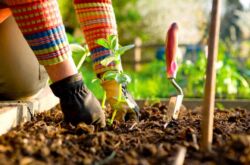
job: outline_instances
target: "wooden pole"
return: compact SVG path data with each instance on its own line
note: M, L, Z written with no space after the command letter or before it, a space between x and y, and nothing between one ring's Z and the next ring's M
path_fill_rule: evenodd
M215 96L216 76L216 70L215 66L217 57L218 49L219 34L220 26L220 10L221 0L213 0L211 23L209 35L208 55L206 73L205 95L204 97L203 106L202 121L201 125L202 129L202 142L201 144L202 150L207 151L211 151L213 132L214 107Z
M140 38L138 37L136 37L134 42L135 46L134 53L134 69L135 71L139 71L141 66L140 67L141 57L141 50L142 42Z

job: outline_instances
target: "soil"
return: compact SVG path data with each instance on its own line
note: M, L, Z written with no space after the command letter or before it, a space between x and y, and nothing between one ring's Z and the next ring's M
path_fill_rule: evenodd
M73 126L62 121L62 115L59 106L46 113L39 114L31 121L23 124L17 127L0 137L0 158L1 164L68 164L92 164L96 165L113 164L139 164L144 165L153 164L157 165L166 164L171 164L176 160L178 151L182 148L186 148L185 164L218 164L222 165L227 164L246 164L250 165L250 111L238 108L234 109L216 109L215 114L212 152L202 152L199 145L200 139L200 123L201 121L200 108L188 110L183 106L178 120L170 122L166 127L165 115L167 110L167 106L159 103L150 106L146 105L141 110L142 117L138 124L132 121L124 123L115 122L112 126L108 126L104 129L99 129L92 125L88 125L81 123L77 126Z

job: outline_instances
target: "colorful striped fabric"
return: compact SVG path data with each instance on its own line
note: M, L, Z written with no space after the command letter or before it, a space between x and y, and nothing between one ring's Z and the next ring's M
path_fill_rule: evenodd
M112 34L117 35L117 27L114 13L111 0L74 0L74 4L78 19L80 23L82 31L83 31L87 44L91 52L92 56L91 56L94 63L94 71L98 74L102 73L109 70L117 70L118 65L117 67L115 63L108 64L110 65L108 66L104 66L100 64L100 61L111 54L111 51L108 50L96 44L96 40L100 38L107 38L108 35Z
M34 52L40 64L45 65L51 65L59 63L63 61L68 58L71 54L64 27L62 21L57 2L57 0L5 0L10 7L17 23L24 36L31 48Z

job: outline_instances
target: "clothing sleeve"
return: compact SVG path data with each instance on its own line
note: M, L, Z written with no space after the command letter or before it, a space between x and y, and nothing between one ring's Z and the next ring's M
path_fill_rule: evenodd
M108 65L109 66L104 66L100 64L100 61L107 57L111 55L111 51L97 44L96 45L96 40L101 38L105 38L106 39L108 35L117 35L117 28L115 16L111 0L74 0L74 5L78 19L80 23L81 29L85 37L86 42L90 50L92 59L94 64L94 71L98 74L102 73L109 70L117 70L118 65L113 62Z
M40 64L45 65L53 65L62 62L70 56L71 56L71 52L66 35L65 29L62 20L57 2L57 0L6 0L6 2L11 9L14 17L18 25L26 40L36 56Z

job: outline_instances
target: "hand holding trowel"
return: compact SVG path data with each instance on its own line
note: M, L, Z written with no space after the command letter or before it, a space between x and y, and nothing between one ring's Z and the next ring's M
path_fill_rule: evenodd
M167 77L175 88L177 90L178 94L174 96L171 96L169 102L167 116L167 124L173 119L177 119L180 111L180 108L182 104L183 96L183 92L179 85L177 84L175 80L177 71L177 67L176 58L178 46L178 27L177 23L172 23L167 33L166 40L166 48L165 46L166 52L166 67Z

